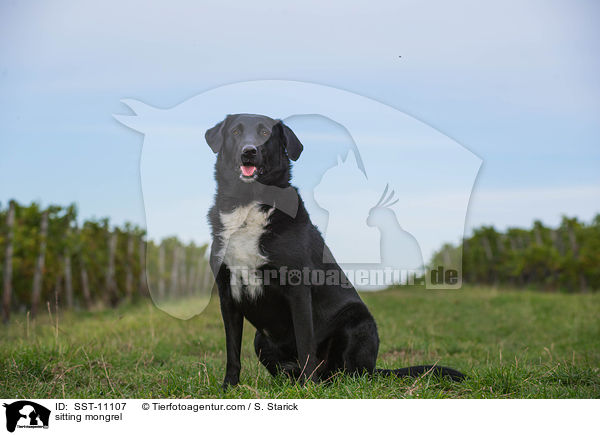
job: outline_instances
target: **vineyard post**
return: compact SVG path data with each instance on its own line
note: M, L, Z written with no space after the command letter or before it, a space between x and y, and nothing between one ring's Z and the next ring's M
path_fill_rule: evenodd
M179 276L179 284L178 289L179 295L184 295L187 291L187 257L185 248L186 247L182 246L179 248L180 252L180 257L182 257L179 262L180 267Z
M108 266L106 271L105 284L105 288L104 301L106 306L111 305L115 305L117 301L117 291L115 279L115 255L117 244L117 232L112 232L114 233L110 233L109 240L109 251Z
M194 293L194 290L197 272L197 265L195 260L194 262L195 256L193 252L191 254L190 263L189 270L188 268L187 289L186 293L189 297L190 296Z
M10 310L12 290L12 267L13 245L14 220L15 218L15 205L14 201L10 201L7 216L7 229L5 253L5 257L3 279L3 298L2 317L4 324L8 323L10 316Z
M158 272L158 295L161 300L165 297L165 280L164 276L165 266L165 243L161 241L159 248Z
M125 261L126 271L126 297L129 302L132 298L133 280L133 276L132 267L131 263L133 254L134 244L133 234L130 232L128 236L127 247L127 256Z
M91 309L92 303L89 285L89 280L86 266L84 262L80 260L80 267L81 283L83 296L85 305L87 309Z
M64 256L64 278L65 288L66 304L69 309L73 308L73 295L72 276L71 255L69 243L70 237L70 229L67 229L66 236L66 243L63 256Z
M48 212L47 210L42 213L40 232L40 242L37 260L35 266L33 282L31 305L31 317L34 318L36 317L40 299L42 287L42 281L44 269L48 227Z
M178 277L179 271L179 263L180 257L179 246L175 243L173 253L173 262L171 270L171 278L169 290L169 296L171 297L175 295L179 281Z
M482 235L481 240L482 246L484 250L485 254L486 260L485 266L487 270L487 275L490 280L495 286L498 285L497 279L497 275L493 266L493 254L492 250L491 245L486 235Z
M211 267L210 262L205 260L203 269L202 278L202 285L201 292L210 294L212 290L212 286L213 282L212 278L213 276L213 272Z
M146 274L146 269L145 258L146 246L143 235L141 235L139 241L139 265L140 269L139 276L139 292L141 296L146 296L148 291L146 283L147 279Z
M65 290L66 302L68 309L73 308L73 292L72 279L72 275L71 258L70 253L66 248L64 256L64 270Z
M569 225L568 230L568 234L572 252L573 252L573 256L576 262L579 262L579 246L577 240L576 234L574 230L573 225ZM577 268L578 272L577 273L581 292L588 292L585 276L578 266Z

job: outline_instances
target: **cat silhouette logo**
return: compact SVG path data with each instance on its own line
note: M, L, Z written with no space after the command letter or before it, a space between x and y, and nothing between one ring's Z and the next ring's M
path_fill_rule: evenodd
M42 428L47 429L49 424L49 419L51 411L45 407L34 402L25 400L21 400L8 404L2 404L6 409L6 427L9 432L14 432L16 428Z

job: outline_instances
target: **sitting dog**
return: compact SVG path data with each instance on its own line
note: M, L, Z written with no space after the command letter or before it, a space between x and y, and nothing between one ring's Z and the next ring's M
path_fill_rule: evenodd
M363 373L402 376L418 376L429 371L459 381L465 376L454 369L426 365L391 370L375 369L379 340L376 324L371 314L336 262L323 262L332 257L318 229L313 225L296 189L291 186L291 163L300 157L303 146L292 130L281 122L262 115L239 114L230 116L205 132L205 140L216 155L215 175L217 187L214 205L208 214L213 238L210 259L218 290L226 337L227 364L223 387L238 384L241 367L240 354L244 316L256 329L254 345L259 360L273 376L282 373L302 382L308 379L327 380L340 371L351 374ZM315 282L298 279L300 271L312 278L311 272L321 272L328 279Z

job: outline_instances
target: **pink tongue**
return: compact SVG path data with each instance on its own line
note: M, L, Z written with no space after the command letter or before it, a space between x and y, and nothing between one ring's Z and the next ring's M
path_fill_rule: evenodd
M256 167L254 166L241 166L241 170L243 175L246 176L252 176L256 170Z

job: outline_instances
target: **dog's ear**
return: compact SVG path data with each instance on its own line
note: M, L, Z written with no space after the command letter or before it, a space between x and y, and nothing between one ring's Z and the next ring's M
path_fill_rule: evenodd
M229 118L229 114L225 119L206 131L205 135L205 139L207 143L210 147L214 153L218 153L223 145L224 139L224 133L225 127Z
M280 135L281 135L283 143L289 158L294 161L298 160L303 150L303 146L293 131L287 126L280 121L273 127L275 128L281 129Z

